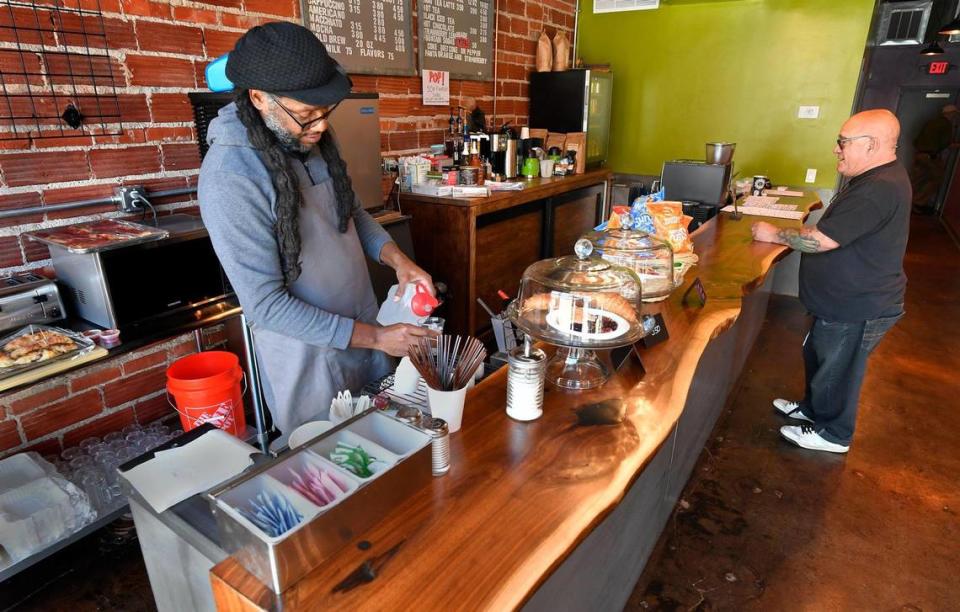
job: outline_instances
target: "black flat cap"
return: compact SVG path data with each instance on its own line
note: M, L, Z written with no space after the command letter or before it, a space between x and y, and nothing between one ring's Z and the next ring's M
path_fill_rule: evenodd
M340 65L329 55L322 42L308 29L300 25L287 22L271 22L251 29L237 41L227 60L226 75L238 88L263 90L278 95L291 98L310 105L325 106L337 103L349 94L352 83Z

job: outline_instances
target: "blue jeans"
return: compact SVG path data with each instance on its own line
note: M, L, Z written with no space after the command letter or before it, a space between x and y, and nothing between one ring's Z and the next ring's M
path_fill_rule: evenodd
M849 323L815 318L803 347L806 379L805 396L800 405L801 412L814 421L814 430L825 439L838 444L849 445L854 431L861 386L869 356L884 336L903 315L902 305L898 305L891 315L865 321Z

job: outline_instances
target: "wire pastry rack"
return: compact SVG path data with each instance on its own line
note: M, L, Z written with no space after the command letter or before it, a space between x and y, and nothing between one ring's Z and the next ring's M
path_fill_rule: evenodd
M97 135L117 135L122 133L120 102L117 93L117 82L124 83L117 60L109 55L106 28L98 0L61 0L39 4L34 0L0 0L0 140L28 140Z

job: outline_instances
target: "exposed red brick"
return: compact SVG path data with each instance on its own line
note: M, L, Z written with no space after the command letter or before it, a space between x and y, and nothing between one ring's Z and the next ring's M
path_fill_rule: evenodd
M76 393L108 382L120 378L121 374L121 369L116 365L111 364L86 370L70 379L70 386L71 392Z
M58 147L90 147L93 143L93 138L89 136L55 136L51 137L46 137L42 139L37 139L34 143L35 149L40 149Z
M165 87L196 87L195 69L191 60L164 57L128 55L125 63L131 74L130 79L130 85Z
M8 414L13 415L20 415L42 406L61 399L67 396L67 388L65 384L59 382L51 385L43 385L20 392L8 397L3 398L2 403L5 407Z
M43 80L38 74L41 70L41 63L39 54L27 52L21 53L15 50L0 50L0 73L4 74L5 84L23 84L28 82L32 85L43 86ZM34 76L24 76L24 74L30 75Z
M0 156L0 168L7 186L15 186L36 185L64 181L74 181L90 178L90 171L86 155L83 151L63 151L57 152L22 153L8 154Z
M132 408L125 409L106 415L67 432L63 436L63 448L75 446L85 439L93 436L102 437L109 433L121 430L135 421L135 416Z
M88 185L84 186L49 190L44 191L44 204L48 205L80 200L113 196L113 185ZM114 211L118 208L113 204L105 204L105 205L57 211L46 212L47 219L60 219Z
M192 127L150 127L145 130L146 141L157 142L155 141L166 142L176 141L181 142L195 142L195 136Z
M168 361L171 363L180 357L191 354L196 353L196 341L192 338L188 338L169 348L168 351Z
M216 11L191 7L177 6L172 6L174 21L198 24L218 24L218 14Z
M389 137L390 149L394 151L417 149L419 145L418 134L415 130L411 132L395 132L390 134Z
M242 36L244 32L222 31L206 28L203 32L206 51L206 55L211 58L215 58L231 51L235 44L236 40Z
M184 122L193 121L193 111L187 94L159 93L152 93L150 99L150 107L152 118L154 122Z
M140 50L168 52L190 55L202 55L203 49L203 37L200 28L188 26L184 22L173 24L143 21L138 21L136 27L137 36Z
M271 18L250 16L246 15L224 12L221 15L221 22L223 26L243 29L245 30L273 20L269 19Z
M376 87L376 91L382 94L386 93L391 94L400 94L419 93L421 85L418 79L414 79L401 77L382 76L377 78ZM356 90L356 82L354 87Z
M60 33L60 43L78 47L89 46L95 48L118 49L137 49L137 38L134 32L132 22L113 18L101 18L97 15L88 14L81 16L77 14L63 11L56 11L51 15L48 11L45 17L41 11L41 18L52 19ZM105 37L98 36L101 32Z
M36 16L33 9L18 7L8 3L4 11L0 11L0 42L18 43L25 45L56 45L56 40L52 31L48 29L38 32L37 24L37 15L49 15L46 11L38 11Z
M151 398L142 400L137 402L134 408L137 420L140 424L145 424L177 414L169 403L166 393L162 393Z
M142 144L147 141L144 128L132 128L122 130L122 134L102 135L94 137L95 144L101 145L104 144Z
M297 4L294 0L244 0L244 9L248 12L264 13L286 17L295 17L299 15L299 8Z
M104 388L104 395L105 405L111 408L151 394L166 387L166 367L156 367L123 378L123 379L109 383Z
M12 420L0 422L0 453L20 446L23 442L20 437L16 422Z
M121 0L78 0L78 6L82 9L95 11L99 11L105 14L112 13L121 13Z
M166 351L159 351L132 359L123 363L123 369L124 375L130 375L135 373L161 364L165 364L167 360L167 355Z
M20 248L19 241L17 236L9 236L7 237L0 237L0 267L5 267L18 266L24 263Z
M171 8L168 2L153 2L149 0L122 0L122 4L123 12L128 15L145 16L163 18L171 18Z
M241 0L193 0L200 4L204 4L222 7L238 9L241 8L242 4Z
M165 171L181 170L199 168L200 164L199 147L195 144L165 144L161 146L163 158L163 167Z
M95 415L101 411L103 407L99 391L94 389L82 393L43 407L22 417L20 421L27 440L34 440L50 433L64 429L72 425Z
M48 78L55 84L68 85L95 85L99 87L124 86L126 82L122 67L116 58L104 55L77 53L48 54L44 55Z
M369 93L378 92L377 83L377 77L368 75L351 75L351 79L353 83L352 90L354 92Z
M39 192L25 192L25 193L9 195L0 195L0 211L37 206L41 204L41 196ZM43 220L43 214L31 215L5 219L0 219L0 227L5 227L29 223L33 223Z
M155 146L143 146L118 149L95 149L90 151L90 162L94 177L98 178L115 177L136 174L143 174L159 172L161 168L159 149Z
M32 240L25 236L21 235L20 238L24 254L24 258L26 263L41 261L50 258L50 252L48 246L38 241Z

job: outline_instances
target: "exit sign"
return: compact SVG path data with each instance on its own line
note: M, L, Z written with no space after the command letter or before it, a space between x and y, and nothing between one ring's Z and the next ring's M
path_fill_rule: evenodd
M938 61L934 62L931 62L928 67L928 74L935 75L945 74L949 71L950 66L949 62L945 61Z

